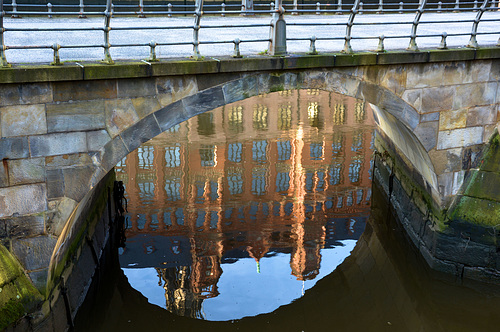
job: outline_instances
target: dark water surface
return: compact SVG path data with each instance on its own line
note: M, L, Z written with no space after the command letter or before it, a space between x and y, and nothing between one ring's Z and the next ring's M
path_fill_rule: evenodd
M478 284L462 284L429 270L408 243L394 219L389 206L371 180L370 172L373 147L374 123L370 106L347 96L315 90L281 92L252 98L205 113L178 126L145 144L125 158L116 168L118 179L125 183L128 208L125 247L119 250L116 261L108 265L96 298L89 299L76 320L76 331L134 331L138 330L191 331L255 331L500 331L500 292L497 287Z

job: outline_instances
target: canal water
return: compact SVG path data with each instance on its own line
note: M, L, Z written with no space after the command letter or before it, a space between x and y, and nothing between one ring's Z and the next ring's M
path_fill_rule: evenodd
M399 228L389 205L371 179L372 160L375 125L370 105L349 97L317 89L284 91L250 98L200 115L172 128L131 153L116 166L117 179L124 182L127 204L124 233L125 245L117 251L116 261L109 264L96 297L88 300L76 320L76 331L128 331L160 329L166 331L236 330L295 331L339 330L348 331L498 331L500 320L500 289L494 286L458 282L428 269Z

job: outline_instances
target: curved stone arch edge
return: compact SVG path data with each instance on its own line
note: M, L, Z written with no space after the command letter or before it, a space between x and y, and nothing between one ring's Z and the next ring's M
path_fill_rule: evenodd
M114 166L130 153L146 142L172 127L185 121L197 115L250 97L279 91L297 89L317 89L339 93L368 102L372 105L379 105L378 109L390 114L402 124L414 138L423 149L422 145L409 128L415 129L419 122L420 117L414 108L390 91L382 86L364 81L357 77L331 70L317 71L277 73L278 74L253 74L204 90L176 101L148 115L113 138L100 150L101 157L100 164L89 181L89 191L76 206L65 225L54 249L49 266L49 275L47 281L47 290L50 291L54 278L61 273L55 270L66 257L64 253L78 232L75 228L75 221L83 211L95 188Z

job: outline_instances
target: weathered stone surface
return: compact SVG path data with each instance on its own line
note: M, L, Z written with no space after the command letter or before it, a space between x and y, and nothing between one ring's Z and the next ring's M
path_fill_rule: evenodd
M40 104L35 105L25 105L9 106L0 108L0 112L2 129L2 135L5 137L32 135L43 134L47 133L47 127L45 110L45 106Z
M111 137L114 137L127 128L131 126L139 120L139 116L138 116L130 99L120 99L116 100L105 101L106 122L106 126L109 133Z
M8 161L8 166L9 182L11 186L23 184L31 184L45 181L45 158L34 158L32 159L26 159L12 160Z
M462 148L454 148L456 149L438 150L433 150L429 152L429 154L433 163L436 174L441 174L447 172L454 172L462 170Z
M56 133L39 136L30 137L31 157L42 157L58 155L71 154L83 152L87 151L86 132L74 132L72 133Z
M439 191L443 197L452 196L457 194L464 181L465 171L459 171L455 172L452 172L440 174L438 176Z
M422 114L420 118L420 122L424 122L439 121L440 116L440 112L433 112L435 113L430 113Z
M70 168L66 168L62 170L63 175L64 179L64 196L72 199L78 202L85 196L90 189L90 181L93 175L97 168L93 166L88 166L86 167Z
M463 233L461 237L453 237L442 235L441 234L436 242L436 247L435 254L436 258L452 261L471 266L480 266L485 267L490 264L490 252L492 248L472 241Z
M490 73L492 70L492 60L485 60L483 61L473 61L465 63L466 67L465 73L462 80L465 83L486 82L490 81Z
M29 143L27 137L18 137L6 138L2 137L0 140L0 159L14 159L25 158L29 157Z
M147 141L161 133L161 130L155 117L154 114L151 114L133 126L124 131L121 136L129 151L132 151L139 147L141 144Z
M0 217L7 217L15 214L26 215L45 211L47 207L46 190L45 184L36 184L32 185L24 185L4 188L0 188Z
M214 109L225 104L224 95L222 89L223 88L219 86L198 93L192 96L187 97L182 100L185 110L186 116L191 117Z
M51 212L48 216L46 224L46 231L50 234L52 234L56 236L60 235L64 227L70 216L76 207L78 203L72 199L66 197L61 199L49 201L48 207Z
M229 72L229 73L206 74L202 75L197 75L196 78L199 92L225 83L240 78L240 73Z
M12 251L19 260L24 268L29 271L48 268L51 256L56 244L57 240L50 236L39 236L35 237L22 239L16 239L12 241Z
M0 188L9 186L8 175L8 164L7 159L0 164Z
M126 79L117 81L118 85L117 96L119 98L130 98L139 97L152 96L156 95L156 87L153 80L149 78L139 78L137 79Z
M137 114L138 114L139 118L141 119L154 112L160 109L161 108L158 100L156 96L154 97L149 97L145 98L145 97L136 98L132 99L132 102Z
M467 109L460 109L458 110L454 110L444 111L440 112L439 125L439 130L441 131L446 130L450 130L460 128L465 128L467 120Z
M338 72L329 72L326 77L325 88L329 91L333 91L350 96L356 96L360 85L360 80L350 76L337 73ZM300 82L296 82L294 86L289 87L285 79L285 88L294 88L295 89L300 88L299 83ZM295 78L296 81L296 75Z
M476 267L469 267L467 265L464 269L463 278L468 279L475 280L487 283L496 284L500 283L500 273L491 270L491 269Z
M78 307L83 301L87 292L87 288L96 269L96 263L94 262L90 247L86 243L82 246L80 255L78 258L78 262L75 267L66 283L68 291L68 298L71 309L76 311Z
M498 220L500 220L500 203L488 200L465 196L461 196L456 198L456 203L450 211L449 214L451 219L454 220L486 226L494 226L498 225Z
M112 168L122 159L126 156L129 152L120 136L116 136L116 137L105 145L101 164L104 170L108 171Z
M47 107L47 129L49 133L54 132L83 131L100 129L105 128L104 105L104 100L96 100L94 101L70 102L66 103L48 104Z
M455 96L455 88L447 86L445 87L426 88L422 90L422 105L420 109L421 113L427 113L452 109L453 103Z
M30 216L25 216L10 218L5 219L7 231L10 238L23 238L30 237L43 234L45 230L45 221L43 215L34 215Z
M455 96L453 100L453 108L456 109L485 105L489 105L495 103L495 98L497 91L497 82L490 82L488 83L479 83L460 85L457 86Z
M67 102L73 100L85 100L108 99L113 99L117 97L117 85L115 80L92 80L90 81L85 81L73 82L69 84L66 82L59 82L53 83L54 101L58 101Z
M187 96L193 95L198 92L198 88L196 78L193 76L183 76L181 77L161 77L157 78L156 82L156 86L158 94L158 97L161 107L164 107Z
M383 75L379 75L380 79L377 83L385 87L400 97L406 88L408 70L402 66L391 66L383 72Z
M421 123L415 128L414 132L426 150L429 151L435 147L437 142L438 124L437 120L432 122L425 122Z
M29 272L28 275L30 278L33 284L40 292L40 293L44 294L46 290L48 271L48 267L47 269L43 269Z
M63 175L61 169L47 169L46 173L47 179L47 196L49 199L53 198L64 197L64 180Z
M0 93L0 106L4 106L24 104L37 104L48 103L52 101L52 89L50 83L32 83L28 84L3 84L2 89Z
M417 89L413 90L405 90L402 95L401 98L416 109L416 110L420 111L422 104L422 90L420 89Z
M410 66L407 71L407 75L406 86L408 89L415 88L424 88L437 86L441 85L443 79L444 73L444 67L438 63L433 64Z
M299 75L299 81L301 81L304 88L319 89L323 89L327 86L328 78L328 72L317 70L310 70L312 71L302 72ZM259 93L267 93L275 91L280 91L279 87L283 87L281 90L283 90L284 86L281 76L275 76L263 74L258 76L259 82Z
M184 121L188 118L185 112L184 106L182 101L178 101L169 105L154 113L161 128L162 132L169 129L175 125Z
M250 97L258 95L258 82L256 76L247 76L247 77L237 80L229 82L223 85L222 89L224 94L225 102L228 104Z
M489 124L493 124L498 122L497 115L496 105L491 105L487 106L472 107L468 109L467 118L467 127L478 126L483 126Z
M98 131L93 131L87 132L87 139L88 151L98 151L104 147L111 139L111 138L106 130L102 130Z
M468 146L482 143L482 140L484 128L480 127L470 127L444 131L440 131L438 134L438 141L437 148L438 150L445 149L464 147Z
M91 165L93 163L91 155L88 153L79 153L75 154L63 155L46 157L45 159L46 167L49 168L76 167L77 166Z
M471 170L470 178L469 183L463 194L467 196L500 202L500 174L493 172L487 172L479 170Z

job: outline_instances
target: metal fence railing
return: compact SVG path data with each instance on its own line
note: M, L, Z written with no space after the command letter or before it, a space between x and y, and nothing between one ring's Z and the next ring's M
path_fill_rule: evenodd
M80 50L66 60L86 59L85 53L91 49L102 49L104 54L103 63L113 64L110 49L147 49L148 61L157 61L157 48L163 49L162 56L170 57L177 53L168 53L175 47L192 47L191 57L201 59L200 45L231 45L233 57L242 56L241 46L253 43L267 43L266 53L273 55L285 55L289 45L296 43L308 44L308 48L302 49L312 54L318 54L317 44L330 45L325 51L353 53L353 42L360 46L355 49L383 52L389 40L407 41L406 48L411 51L418 51L417 39L439 40L433 48L447 48L449 38L467 38L467 47L479 48L477 37L483 35L500 36L499 0L467 1L453 0L445 2L425 0L406 2L375 0L362 1L358 0L337 0L333 3L300 3L296 0L286 3L282 0L276 0L271 3L242 0L241 4L199 0L169 3L156 1L150 3L139 0L135 3L106 0L106 4L95 2L86 5L83 0L73 4L60 3L56 4L18 3L14 0L5 4L0 0L0 66L9 66L9 52L26 52L30 50L49 50L53 65L61 65L61 50ZM93 25L73 21L60 24L41 23L42 18L94 18ZM170 35L170 39L136 42L148 30L152 37ZM153 24L143 24L149 20L133 19L137 17L142 18L161 17ZM126 33L127 38L118 38L112 42L111 33ZM82 38L71 38L77 36L93 35L89 42L79 43ZM42 37L29 42L25 37L38 32ZM271 21L251 20L245 18L271 16ZM200 30L207 31L208 38L200 38ZM344 46L336 50L334 42L342 42ZM104 43L98 43L96 35L100 33ZM225 37L229 32L238 37L229 39ZM202 24L205 18L211 17L209 24ZM249 33L253 29L260 29L258 34ZM39 44L42 40L57 40L50 42ZM12 56L15 62L20 62L17 56ZM121 24L111 26L112 20ZM123 25L119 18L127 18ZM481 26L485 26L485 30L477 30Z

